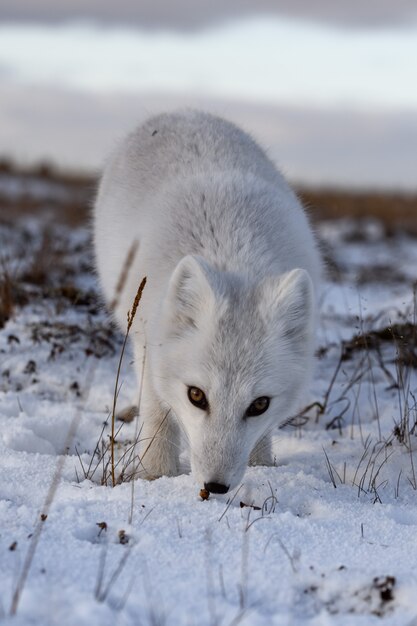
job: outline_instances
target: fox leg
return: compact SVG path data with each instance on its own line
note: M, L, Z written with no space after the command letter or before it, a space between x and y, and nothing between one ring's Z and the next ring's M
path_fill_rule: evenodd
M140 410L141 418L141 426L139 440L140 461L139 476L143 471L145 479L153 479L165 475L172 476L179 475L179 431L175 419L170 410L163 407L157 397L149 380L149 371L145 365L145 375L143 383L143 392Z

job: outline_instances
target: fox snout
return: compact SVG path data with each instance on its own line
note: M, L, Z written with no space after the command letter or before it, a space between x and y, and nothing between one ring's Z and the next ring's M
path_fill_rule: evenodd
M243 477L248 461L244 455L237 455L235 450L226 449L215 446L214 451L218 453L213 455L213 449L211 449L211 454L207 447L204 451L191 449L191 468L196 481L212 494L225 494L239 485ZM224 461L227 458L229 462Z
M205 482L204 484L204 488L211 493L224 494L228 492L230 487L230 485L225 485L215 482Z

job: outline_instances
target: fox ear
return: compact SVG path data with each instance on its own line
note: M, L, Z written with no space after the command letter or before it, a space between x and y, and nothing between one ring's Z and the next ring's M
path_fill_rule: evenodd
M165 320L169 326L169 332L176 334L183 331L197 328L202 315L212 310L215 302L214 288L216 283L217 273L202 257L189 255L183 258L178 264L171 277L165 302Z
M294 269L278 277L268 278L261 283L260 309L262 315L266 322L274 328L274 332L278 332L281 338L285 341L291 342L293 349L299 346L301 352L306 349L312 338L315 314L314 293L312 282L308 273L302 269Z

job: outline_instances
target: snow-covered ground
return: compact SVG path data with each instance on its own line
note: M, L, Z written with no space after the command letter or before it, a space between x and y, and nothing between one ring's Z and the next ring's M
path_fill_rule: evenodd
M417 240L400 233L387 237L379 223L326 222L317 226L330 275L323 289L316 375L306 402L314 405L290 423L277 428L275 442L276 468L248 467L243 484L234 493L201 500L198 486L189 474L147 482L140 479L112 487L108 478L108 420L122 340L98 302L87 226L66 226L47 212L34 216L0 217L1 293L12 303L0 335L0 615L4 624L45 626L210 625L384 625L417 626L417 353L416 308L412 289L417 277ZM118 473L132 465L137 424L117 423ZM119 406L129 401L135 384L129 353L124 360ZM48 184L35 184L34 194L48 205ZM9 181L9 192L19 198L16 182ZM61 199L63 192L51 187L49 192ZM14 596L16 612L10 616Z

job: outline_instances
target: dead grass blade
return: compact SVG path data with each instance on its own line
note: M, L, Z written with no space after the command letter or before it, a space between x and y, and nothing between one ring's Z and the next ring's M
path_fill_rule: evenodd
M125 334L117 369L114 391L113 398L113 402L111 418L111 437L110 441L111 463L111 475L113 488L116 484L115 467L115 431L116 407L119 385L119 378L127 341L132 324L138 308L147 279L144 277L139 286L134 300L132 308L127 314L127 329Z

